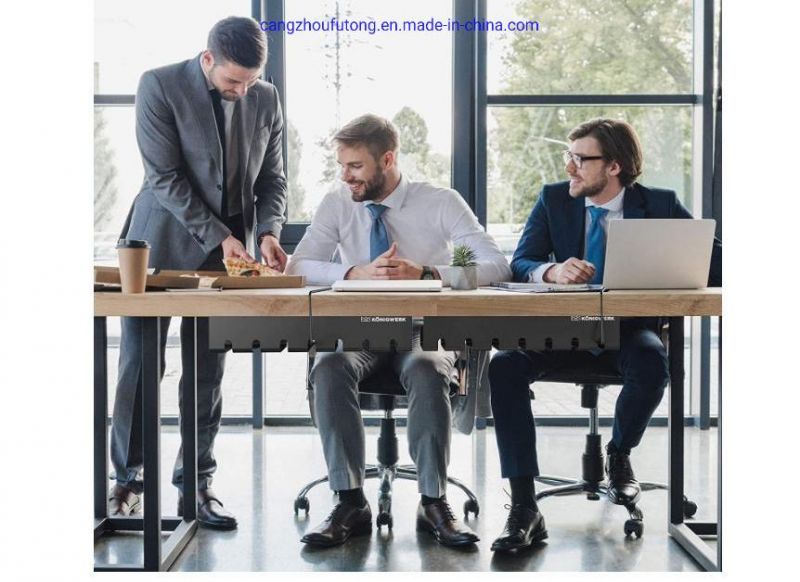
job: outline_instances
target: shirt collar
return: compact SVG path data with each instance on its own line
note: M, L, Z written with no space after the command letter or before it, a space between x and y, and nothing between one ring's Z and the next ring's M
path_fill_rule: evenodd
M621 212L623 208L625 190L624 186L621 191L613 198L604 204L600 205L595 204L589 197L585 198L585 207L597 206L607 210L610 212Z
M408 191L408 181L403 173L397 186L380 204L388 208L392 208L397 209L402 207ZM376 203L372 201L368 201L361 204L367 205Z

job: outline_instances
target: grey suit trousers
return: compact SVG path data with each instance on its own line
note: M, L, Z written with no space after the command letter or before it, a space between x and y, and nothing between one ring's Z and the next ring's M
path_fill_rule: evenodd
M119 371L113 412L110 449L117 482L140 494L143 488L141 471L142 467L141 366L141 336L142 318L123 317L120 345ZM224 369L225 353L215 353L208 350L208 318L197 318L197 409L198 489L202 490L210 487L217 464L213 452L213 444L220 425L222 407L221 384ZM161 317L159 345L161 364L160 375L162 379L165 369L165 350L170 317ZM193 365L193 354L185 350L188 327L181 322L181 362L184 370ZM182 452L181 446L174 467L172 481L175 486L182 490L183 479ZM221 263L221 251L216 249L199 270L219 270ZM179 401L183 400L184 378L182 374L179 384Z
M413 351L400 353L346 352L340 351L317 354L310 378L314 391L315 419L320 432L331 489L335 491L363 487L365 472L365 437L358 397L358 383L382 366L392 366L408 395L408 418L407 433L410 455L418 470L418 489L421 494L431 497L440 497L446 493L447 468L449 460L451 413L449 394L451 373L457 357L453 352L427 352L421 350L417 335Z

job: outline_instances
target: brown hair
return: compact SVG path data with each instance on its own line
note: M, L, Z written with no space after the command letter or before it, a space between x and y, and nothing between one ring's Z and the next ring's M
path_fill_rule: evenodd
M623 186L631 186L642 173L643 157L640 141L633 127L625 121L605 118L595 118L577 126L568 134L568 139L572 141L589 136L595 138L599 143L603 157L609 161L616 161L621 167L619 179Z
M267 47L265 35L256 21L251 18L230 16L216 23L212 28L208 36L207 47L211 52L216 63L221 64L226 61L231 62L248 69L262 68L267 60Z
M373 114L365 114L350 121L333 136L333 141L338 144L353 147L361 145L365 146L376 161L385 153L389 151L396 152L400 147L398 130L389 120Z

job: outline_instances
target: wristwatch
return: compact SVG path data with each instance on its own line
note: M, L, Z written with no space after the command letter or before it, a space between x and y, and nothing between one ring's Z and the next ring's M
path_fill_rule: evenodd
M422 269L422 273L420 277L421 280L431 280L435 279L434 273L432 268L429 266L424 266L423 264Z

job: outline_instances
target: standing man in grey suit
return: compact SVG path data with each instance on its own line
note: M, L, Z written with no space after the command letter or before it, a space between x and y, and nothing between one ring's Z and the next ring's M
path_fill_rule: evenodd
M338 131L334 137L342 181L324 197L286 271L304 275L310 284L329 284L338 279L439 279L449 285L452 245L467 244L475 251L480 284L511 279L508 262L457 191L411 180L401 174L397 161L399 140L396 128L387 120L374 115L362 115ZM472 545L479 538L456 518L445 496L449 458L451 411L449 396L450 380L455 360L454 352L421 351L417 329L412 352L401 353L331 352L318 354L309 378L314 390L315 419L320 432L331 488L338 492L340 502L325 521L302 537L302 543L326 547L342 544L352 536L370 534L372 514L362 489L365 476L365 437L358 400L358 383L383 367L392 367L408 395L408 441L410 454L418 469L418 488L421 498L417 514L417 528L432 533L438 542L450 546ZM337 250L342 263L330 262Z
M230 17L215 24L208 36L208 48L193 59L144 72L136 94L136 135L146 174L122 232L122 238L147 240L151 245L149 266L162 269L223 270L222 258L237 257L253 261L253 239L269 266L283 271L287 256L278 243L286 205L286 185L282 155L283 118L276 88L260 79L267 57L266 39L258 24L250 18ZM142 452L141 427L140 341L141 319L123 317L118 381L112 421L111 454L117 481L110 494L110 515L128 515L140 507ZM207 335L208 321L202 318L197 321L198 493L198 520L202 525L222 529L235 529L237 522L209 487L217 465L212 448L221 420L221 383L226 355L209 352ZM179 451L172 482L181 492L177 513L182 514L183 470ZM170 318L162 318L160 344L163 375L165 345ZM182 352L182 366L192 366L193 354ZM188 326L181 325L181 345L186 345ZM182 377L179 390L182 395L185 381Z

